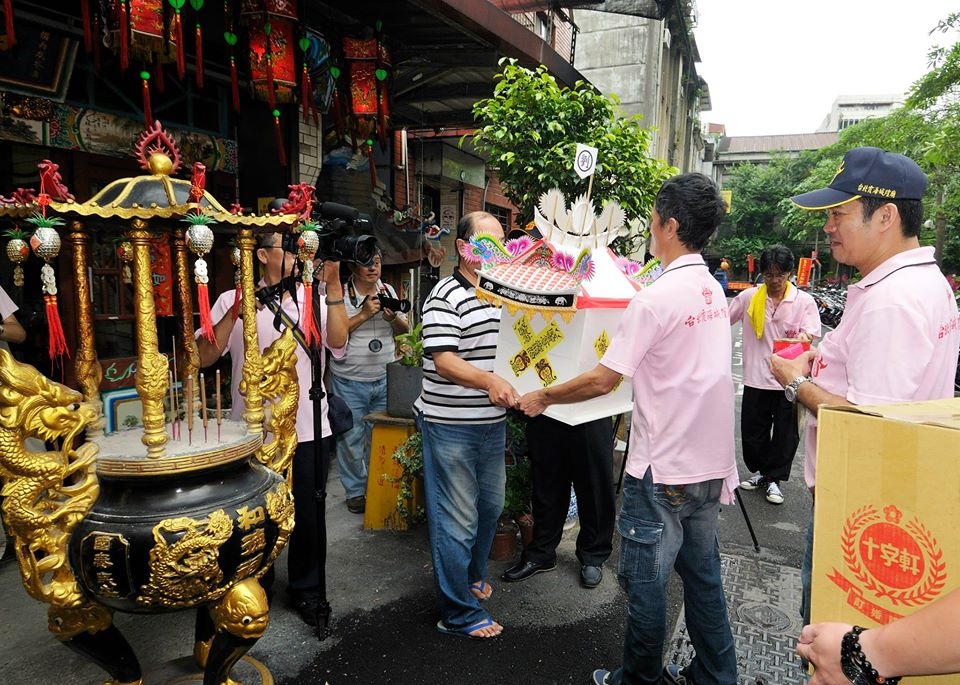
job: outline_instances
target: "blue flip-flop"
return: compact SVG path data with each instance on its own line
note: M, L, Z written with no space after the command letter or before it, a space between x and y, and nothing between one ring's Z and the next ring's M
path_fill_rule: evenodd
M474 595L480 602L487 601L492 595L492 587L485 580L479 580L469 585L470 590L475 590L486 596L479 597L474 594ZM489 588L489 593L486 592Z
M469 626L457 629L447 627L442 620L438 621L435 629L444 634L476 640L481 640L494 639L500 634L492 636L472 635L471 633L479 629L494 626L494 620L487 618Z

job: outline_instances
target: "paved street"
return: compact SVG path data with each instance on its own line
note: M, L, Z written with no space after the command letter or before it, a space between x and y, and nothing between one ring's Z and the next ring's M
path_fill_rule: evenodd
M507 628L501 638L490 642L472 641L441 635L434 628L436 617L425 525L404 533L362 530L361 517L347 512L342 489L334 473L330 480L328 507L328 596L334 611L331 636L321 642L280 600L272 611L270 629L249 654L270 668L277 685L312 684L348 685L379 683L410 685L482 682L515 684L588 683L593 668L617 666L621 655L625 602L609 564L602 585L593 591L580 588L574 549L575 528L564 536L557 569L518 584L503 584L497 577L511 562L490 562L490 576L495 592L489 603L490 613ZM762 548L755 552L740 508L726 506L721 513L720 535L729 610L737 641L742 685L802 683L799 665L792 651L798 630L799 569L809 497L802 483L802 458L798 454L791 479L783 484L786 503L777 507L766 502L761 491L743 492L743 500ZM0 565L0 682L12 685L99 685L106 673L61 646L46 629L46 607L26 596L14 564ZM193 615L190 611L158 616L115 615L115 622L131 642L147 672L146 685L200 682L181 676L192 647ZM678 583L671 584L670 620L676 626L668 655L682 661L691 654L681 616L682 599ZM285 558L280 558L278 588L284 587ZM738 351L734 350L734 369L739 377ZM240 679L253 685L245 670Z

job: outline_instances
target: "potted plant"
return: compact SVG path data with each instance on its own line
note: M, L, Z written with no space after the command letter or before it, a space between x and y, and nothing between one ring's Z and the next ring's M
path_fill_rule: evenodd
M394 417L405 418L413 418L413 405L420 394L422 386L422 363L423 353L422 322L420 322L408 332L395 336L400 358L386 365L387 377L387 414Z
M532 471L528 451L526 433L527 417L518 411L508 410L507 418L505 454L506 470L506 479L504 509L504 516L514 522L519 529L522 542L525 546L531 542L533 533L532 499Z

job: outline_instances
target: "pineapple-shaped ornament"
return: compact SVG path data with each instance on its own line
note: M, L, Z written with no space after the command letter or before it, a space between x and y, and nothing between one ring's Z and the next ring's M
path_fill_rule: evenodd
M123 284L132 284L132 271L131 266L134 256L133 244L127 240L121 240L117 245L116 253L122 264L121 275Z
M214 237L213 232L209 225L215 222L210 216L198 212L187 215L183 221L191 225L186 232L186 243L188 248L197 255L194 265L194 278L197 285L198 295L198 304L201 327L201 334L212 343L216 345L216 339L211 317L209 294L209 279L207 265L204 256L212 249Z
M313 312L313 288L314 274L313 261L320 244L319 236L317 232L318 223L308 220L301 224L298 239L298 259L302 261L301 278L304 289L304 310L302 326L305 341L308 346L319 339L318 329L315 322Z
M41 280L49 331L49 355L52 360L56 357L69 354L58 310L56 277L54 269L50 262L58 256L61 246L61 239L55 227L64 223L58 217L47 217L37 211L28 221L36 227L30 239L30 245L35 255L45 261L41 271Z
M6 252L8 257L15 265L13 273L14 283L15 287L22 287L24 284L24 272L21 264L26 261L30 254L30 248L26 240L27 233L15 225L13 229L9 230L6 234L10 239L6 247Z
M242 256L239 248L234 243L230 253L230 260L235 269L234 275L235 287L235 296L231 311L233 320L237 319L240 311L242 290L242 283L241 268Z

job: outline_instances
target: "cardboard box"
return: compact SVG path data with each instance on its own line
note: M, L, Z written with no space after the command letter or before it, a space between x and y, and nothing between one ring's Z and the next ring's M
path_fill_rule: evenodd
M842 621L867 627L880 625L912 612L960 585L960 424L960 399L872 406L822 407L819 418L812 598L812 621ZM903 684L936 683L960 683L958 675L904 679Z

